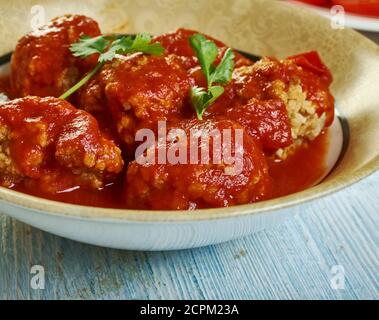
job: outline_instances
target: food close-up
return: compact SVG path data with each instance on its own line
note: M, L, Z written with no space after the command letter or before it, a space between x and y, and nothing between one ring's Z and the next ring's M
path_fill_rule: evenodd
M328 128L334 121L334 98L329 88L334 78L317 51L308 51L280 59L270 56L258 58L236 50L200 31L180 28L173 32L157 35L145 33L131 34L102 34L97 21L82 15L63 15L19 39L11 58L10 74L1 79L0 127L1 131L0 186L36 196L70 203L102 207L133 209L191 210L247 204L270 199L301 191L318 183L327 173L325 161L329 140ZM184 153L189 155L191 143L201 153L207 152L208 163L142 163L136 160L136 152L144 141L135 138L142 129L157 134L163 121L168 130L178 128L187 134ZM242 133L243 141L241 148L230 147L231 157L242 151L242 169L231 173L225 160L215 161L214 152L222 153L228 146L224 136L218 146L214 136L205 152L201 140L190 140L192 129L207 135L214 129L219 131L230 130L233 136L238 132ZM163 150L161 139L150 146L150 150ZM165 147L174 141L165 140Z
M245 319L258 304L249 300L378 300L379 157L379 0L37 0L0 1L0 260L0 300L77 300L126 300L124 313L134 319L206 319L210 318Z

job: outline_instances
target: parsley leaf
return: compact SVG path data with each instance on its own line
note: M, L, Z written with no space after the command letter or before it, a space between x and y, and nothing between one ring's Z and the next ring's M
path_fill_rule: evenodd
M75 57L82 57L84 58L96 53L103 53L109 45L110 41L102 36L100 36L92 38L88 36L85 35L80 38L78 42L75 43L70 46L70 50Z
M155 55L160 55L164 53L164 48L158 43L150 43L152 38L149 34L145 33L140 33L142 34L137 34L135 38L131 36L126 36L116 39L112 44L108 51L101 54L99 58L99 62L109 61L113 59L116 54L126 54L136 52L142 52L146 54Z
M210 77L210 83L228 84L231 80L234 67L234 55L233 51L229 48L228 48L225 53L220 63L219 64L211 74Z
M147 54L155 55L159 55L163 54L164 50L164 48L159 44L161 43L151 43L152 37L147 33L139 33L141 34L137 34L131 45L131 49L135 52L141 51Z
M216 59L218 54L218 49L215 43L211 40L207 40L204 36L200 34L195 35L190 37L189 41L192 48L195 52L199 62L207 81L208 85L210 85L210 78L211 68L213 63Z
M204 88L198 87L192 87L190 93L190 97L198 118L200 120L204 119L202 118L203 114L208 106L214 102L219 96L221 96L225 89L221 86L212 86L210 87L209 87L207 92Z
M206 39L202 34L197 34L190 37L189 42L197 57L207 82L207 89L198 87L192 87L191 89L190 96L191 102L196 112L198 119L201 120L206 108L214 102L217 98L223 94L224 88L219 85L213 86L214 83L225 85L231 81L234 67L234 52L229 48L226 50L220 63L216 67L214 64L218 54L218 49L216 45L213 41Z
M139 33L135 37L129 36L99 36L92 38L87 36L83 36L75 43L70 46L70 50L75 57L85 58L94 54L99 54L98 62L94 69L89 72L88 74L72 87L60 96L61 99L65 99L85 84L95 74L101 69L105 62L113 60L117 54L126 54L138 52L153 55L162 55L165 49L158 43L151 43L152 37L146 33Z

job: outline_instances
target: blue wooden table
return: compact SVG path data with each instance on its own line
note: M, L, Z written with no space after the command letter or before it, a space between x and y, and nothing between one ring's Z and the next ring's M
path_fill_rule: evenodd
M354 186L317 201L294 208L296 215L281 225L232 242L198 249L168 252L135 252L107 249L83 244L58 237L38 230L0 214L0 300L13 298L32 299L46 298L51 299L379 299L379 171ZM31 274L33 266L43 266L45 280L44 289L35 288L34 277L41 274ZM372 33L365 34L379 43L379 35Z
M278 226L232 242L198 249L168 252L134 252L108 249L83 244L58 237L38 230L0 214L0 298L7 299L11 298L34 299L42 298L57 299L270 299L294 298L309 299L379 299L379 176L379 172L351 187L328 197L293 209L296 213L295 217ZM33 289L31 269L35 264L43 266L45 274L45 289Z

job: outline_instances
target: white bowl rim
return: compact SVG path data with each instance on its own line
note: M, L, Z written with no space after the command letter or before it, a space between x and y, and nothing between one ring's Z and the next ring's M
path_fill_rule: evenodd
M104 208L72 204L51 200L45 199L2 187L0 187L0 201L3 201L10 205L25 208L47 214L83 219L88 219L96 221L121 222L182 222L224 219L248 215L265 213L285 209L311 201L320 198L338 191L351 185L370 175L379 169L379 155L351 176L340 178L337 185L333 180L323 182L313 187L307 189L303 191L278 198L251 204L240 205L223 208L197 209L192 211L182 210L142 210L124 209Z

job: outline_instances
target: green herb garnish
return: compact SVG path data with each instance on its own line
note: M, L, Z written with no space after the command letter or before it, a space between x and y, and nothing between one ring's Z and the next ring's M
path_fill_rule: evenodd
M228 84L231 80L234 67L234 52L229 48L226 50L220 63L215 68L214 63L218 54L218 49L216 45L213 41L206 39L202 34L197 34L190 37L189 42L196 55L207 82L207 89L199 87L192 87L190 93L191 102L196 112L198 119L201 120L206 108L225 92L222 85Z
M162 55L165 49L158 43L151 43L152 37L146 33L139 33L135 37L129 36L98 36L93 38L86 36L82 36L78 42L74 43L70 46L70 50L75 57L85 58L93 54L99 54L98 62L94 69L88 73L88 74L72 87L60 96L61 99L65 99L85 84L103 66L105 62L113 60L118 54L125 54L139 52L154 55Z

